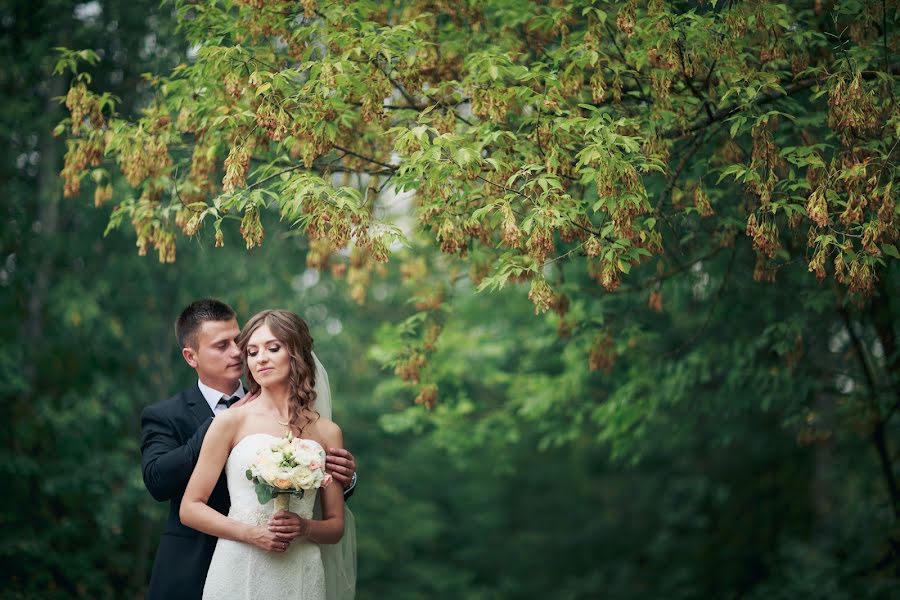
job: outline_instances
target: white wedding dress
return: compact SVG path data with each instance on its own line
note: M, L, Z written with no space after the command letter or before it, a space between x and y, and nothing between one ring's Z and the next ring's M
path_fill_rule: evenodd
M209 568L203 594L203 600L271 600L277 598L287 598L299 600L326 600L325 577L320 546L301 538L293 541L284 553L269 552L247 543L219 539ZM244 474L259 450L277 440L276 436L263 433L247 435L235 445L226 462L225 469L231 501L230 518L253 525L265 525L273 513L273 500L262 506L257 499L253 483ZM312 518L318 491L307 491L302 498L291 497L289 510L305 518Z

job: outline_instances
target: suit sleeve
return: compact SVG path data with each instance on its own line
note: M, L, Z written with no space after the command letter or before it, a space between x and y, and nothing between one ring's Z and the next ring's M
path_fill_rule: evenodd
M145 485L152 496L158 501L165 501L184 493L186 487L198 458L203 439L213 419L207 419L185 443L181 443L171 419L154 407L149 407L143 411L141 418L141 428L142 474Z
M357 480L356 473L354 473L354 477L350 486L344 490L344 497L345 501L349 500L355 491L357 484Z

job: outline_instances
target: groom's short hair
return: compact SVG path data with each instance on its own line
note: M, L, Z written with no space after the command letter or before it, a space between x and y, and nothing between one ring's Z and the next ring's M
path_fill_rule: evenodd
M203 323L207 321L229 321L236 318L236 313L230 306L218 300L210 298L205 298L194 301L184 309L176 321L175 326L176 337L181 348L189 347L196 348L197 340L197 335Z

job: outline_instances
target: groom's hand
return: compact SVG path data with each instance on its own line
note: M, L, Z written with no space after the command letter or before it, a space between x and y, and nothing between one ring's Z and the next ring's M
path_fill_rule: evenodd
M254 400L258 397L260 392L258 391L254 393L248 393L242 398L233 404L230 408L234 408L242 406Z
M278 539L288 542L293 541L294 539L308 535L309 531L309 525L308 520L301 517L295 513L287 511L279 511L272 516L268 523L268 530L276 535Z
M356 471L356 465L354 457L348 450L340 448L329 448L326 458L326 469L333 477L345 489L349 486Z

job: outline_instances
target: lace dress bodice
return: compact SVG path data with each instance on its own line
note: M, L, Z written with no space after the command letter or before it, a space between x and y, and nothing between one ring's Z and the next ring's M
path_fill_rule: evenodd
M291 598L299 600L325 600L325 582L319 546L303 539L294 540L284 553L269 552L249 544L219 539L207 576L203 600L235 599L246 600L281 598ZM274 501L259 504L253 482L247 479L246 472L260 450L279 438L270 434L256 433L244 437L233 448L224 466L232 505L227 517L255 526L265 526L274 512ZM305 518L312 518L318 491L306 491L302 498L291 496L289 510Z

